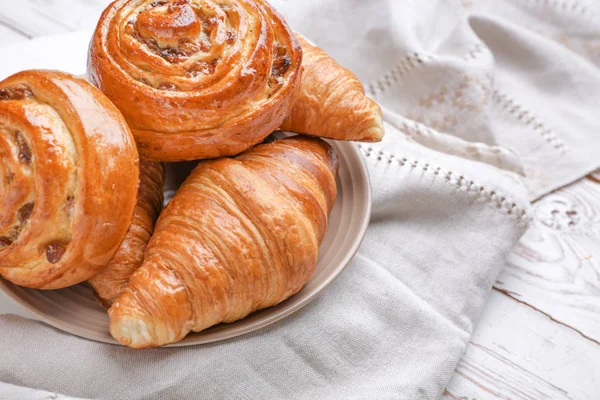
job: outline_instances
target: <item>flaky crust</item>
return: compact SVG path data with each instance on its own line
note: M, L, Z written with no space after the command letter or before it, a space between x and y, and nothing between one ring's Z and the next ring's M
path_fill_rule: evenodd
M339 140L374 142L381 141L384 135L384 130L381 110L378 104L366 96L362 84L353 73L337 64L332 58L319 48L308 43L305 39L298 35L303 51L303 71L299 97L291 113L281 126L282 130Z
M135 348L155 347L179 341L191 331L197 332L219 323L236 321L257 310L276 305L299 291L308 280L316 268L319 246L326 232L328 214L335 203L338 160L332 148L322 140L303 137L293 137L253 148L235 159L226 158L202 163L195 169L159 217L154 234L148 246L143 266L132 275L127 289L109 310L111 335L123 344Z
M65 73L49 71L22 71L0 82L0 218L0 274L6 279L19 285L43 289L56 289L82 282L94 275L111 260L130 225L135 204L139 170L138 155L133 138L121 114L102 93L84 80Z
M159 161L177 161L220 157L238 154L261 141L279 126L297 99L301 72L302 51L299 43L283 19L272 7L262 0L119 0L110 5L103 13L91 42L88 63L88 79L105 93L122 112L131 128L143 158Z
M146 247L152 235L156 221L162 209L164 197L163 193L164 173L164 166L160 163L148 161L140 161L140 181L137 198L137 202L134 212L132 223L116 254L107 266L97 275L89 280L90 285L94 288L96 295L103 305L108 308L114 303L127 286L130 276L142 265Z

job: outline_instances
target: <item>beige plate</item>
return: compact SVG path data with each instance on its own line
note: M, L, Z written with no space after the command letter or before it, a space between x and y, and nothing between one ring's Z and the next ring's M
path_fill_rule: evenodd
M356 146L350 143L338 142L330 142L339 154L341 163L337 184L338 188L338 197L329 219L328 232L320 248L319 262L315 272L308 283L299 293L277 306L257 312L242 320L231 324L222 324L198 333L192 334L173 346L184 346L209 343L234 337L257 330L281 319L300 309L319 295L342 271L348 264L359 247L368 225L371 205L370 185L366 166L362 157ZM109 334L108 326L109 320L105 309L101 307L94 297L92 289L86 284L55 291L41 291L19 287L0 278L0 290L41 320L67 332L90 339L108 343L117 343ZM184 172L192 165L183 164L169 168L165 195L170 198L174 189L186 176Z
M173 346L184 346L208 343L230 338L254 331L277 321L300 309L314 299L342 272L356 252L363 238L369 222L371 202L370 185L366 166L357 146L343 142L330 142L338 152L341 163L338 184L339 194L334 208L330 216L328 232L321 247L318 266L310 281L299 293L275 307L257 312L236 323L220 325L196 334L192 334ZM90 287L84 284L56 291L39 291L18 287L0 279L0 290L38 318L64 331L90 339L110 343L117 343L109 334L107 313L97 302ZM0 80L19 70L33 68L58 69L80 75L85 69L86 52L90 34L81 32L30 41L26 44L20 44L12 50L7 48L6 54L17 53L19 57L6 58L0 65ZM178 185L184 178L192 165L188 163L169 168L165 196L170 197ZM70 49L66 53L60 49Z

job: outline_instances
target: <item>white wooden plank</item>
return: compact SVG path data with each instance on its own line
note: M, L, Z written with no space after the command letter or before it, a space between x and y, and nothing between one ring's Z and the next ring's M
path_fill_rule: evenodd
M28 37L13 30L8 27L3 25L0 22L0 47L3 47L12 45L22 41L28 40Z
M556 400L597 400L600 388L600 346L582 337L573 330L555 323L551 319L529 307L519 303L497 291L493 291L482 317L463 358L457 366L455 374L444 395L443 399L478 400L488 399L541 400L549 399Z
M507 267L499 277L496 287L510 296L535 308L551 317L558 322L569 326L586 337L600 343L600 180L597 174L547 196L534 205L535 221L507 262Z
M0 21L6 25L12 26L17 30L33 37L63 33L81 29L90 29L94 27L103 9L110 3L106 0L19 0L18 2L4 1L0 2Z
M4 24L9 25L31 37L56 34L69 31L64 25L51 21L44 17L41 17L28 2L23 2L17 7L10 7L7 5L3 5L0 9L0 21Z
M102 12L112 1L110 0L88 0L84 1L78 0L62 0L58 1L54 0L41 3L37 8L39 14L53 21L63 24L73 31L78 30L89 30L94 29Z

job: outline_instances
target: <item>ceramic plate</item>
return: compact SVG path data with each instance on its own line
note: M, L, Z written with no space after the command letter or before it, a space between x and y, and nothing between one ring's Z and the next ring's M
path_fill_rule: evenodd
M284 318L303 307L318 296L346 267L358 249L366 231L370 216L371 198L370 185L366 165L356 145L350 143L330 141L340 156L340 169L337 182L338 197L329 219L328 232L321 246L318 265L311 279L299 293L277 306L257 312L238 322L219 325L199 333L191 334L173 347L203 344L227 339L257 330ZM57 291L40 291L19 287L0 279L0 289L9 297L36 317L59 329L85 338L108 343L117 343L109 334L108 326L109 320L106 312L95 299L91 288L86 283ZM53 38L45 38L20 45L12 51L20 57L8 58L0 65L0 80L19 70L34 68L59 69L76 74L84 73L89 33L75 33ZM166 198L171 196L193 166L189 163L170 165L167 173ZM68 57L63 57L65 47L69 50Z

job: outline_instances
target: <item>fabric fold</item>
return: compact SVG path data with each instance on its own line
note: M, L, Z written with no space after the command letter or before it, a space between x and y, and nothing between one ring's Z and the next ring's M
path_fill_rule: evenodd
M0 380L15 385L37 388L83 398L160 398L165 395L183 397L202 392L214 398L266 398L433 399L441 395L469 339L493 282L503 265L503 261L526 228L529 219L526 190L514 180L515 175L485 164L434 151L410 141L392 125L386 124L386 137L382 143L361 146L369 167L374 195L372 223L359 253L340 277L313 303L289 317L260 331L218 344L175 349L159 349L140 352L73 337L40 323L7 316L0 318L0 353L4 355L0 373ZM59 366L53 374L43 373L40 368L48 363ZM73 354L86 354L85 361L73 363Z
M600 167L600 119L596 118L600 92L600 27L591 17L599 6L559 8L552 3L515 0L487 1L306 0L301 2L272 0L292 26L358 75L368 93L385 108L386 137L382 143L359 146L369 165L374 197L371 225L360 251L342 275L314 302L293 315L262 330L232 340L204 346L139 352L73 337L41 323L12 316L0 317L0 382L85 398L146 398L207 396L214 398L433 399L441 397L468 342L494 282L509 253L529 225L529 202ZM46 39L43 45L25 46L23 52L36 67L56 66L56 52ZM71 49L70 54L85 54L86 33L62 37L58 43ZM67 67L80 74L82 63L72 62ZM74 354L86 357L74 363Z
M350 7L347 0L306 0L301 6L282 0L274 0L273 4L286 16L290 24L355 73L365 85L367 92L391 113L432 130L474 143L514 150L522 158L530 200L535 200L600 168L600 119L596 118L600 92L600 32L597 21L600 5L592 2L564 7L558 2L543 2L500 0L401 2L390 0L370 0ZM422 143L438 151L453 153L462 146L454 141L427 140Z

